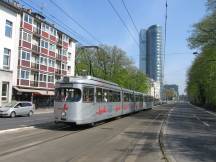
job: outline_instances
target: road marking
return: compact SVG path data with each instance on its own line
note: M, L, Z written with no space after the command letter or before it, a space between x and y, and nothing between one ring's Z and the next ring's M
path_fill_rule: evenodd
M212 115L216 116L216 113L211 112L207 110L206 110L203 108L190 104L191 105L196 108L208 113Z
M32 129L36 128L34 126L30 126L28 127L14 128L12 129L0 130L0 134L3 134L13 132L20 131L21 130Z
M205 126L210 127L210 125L206 122L202 121L198 116L194 115L193 115L196 119L202 122Z

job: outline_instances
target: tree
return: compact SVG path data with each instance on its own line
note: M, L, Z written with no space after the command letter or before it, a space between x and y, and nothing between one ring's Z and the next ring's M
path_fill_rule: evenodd
M207 4L208 10L210 11L208 15L200 22L193 25L193 29L191 35L188 39L190 49L191 48L201 48L207 47L216 46L216 0L209 0Z
M191 102L198 105L209 107L216 107L216 52L216 0L207 0L207 7L208 15L200 22L194 25L193 31L191 35L188 40L190 48L198 48L202 52L197 56L188 72L187 85L187 90L188 96Z
M110 46L102 45L97 49L99 50L91 49L83 49L79 47L78 47L77 51L76 60L76 74L79 75L83 75L83 70L86 70L86 74L90 75L90 67L91 67L93 76L97 77L114 82L125 88L126 88L142 92L147 92L149 88L149 85L147 77L135 67L133 61L127 57L126 53L122 50L115 46Z

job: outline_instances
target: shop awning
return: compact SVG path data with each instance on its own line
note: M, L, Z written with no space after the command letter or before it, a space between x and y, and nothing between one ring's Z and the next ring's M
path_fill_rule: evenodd
M54 91L50 90L43 90L31 89L27 89L15 87L12 87L19 92L29 93L33 93L41 95L50 95L50 96L54 95Z

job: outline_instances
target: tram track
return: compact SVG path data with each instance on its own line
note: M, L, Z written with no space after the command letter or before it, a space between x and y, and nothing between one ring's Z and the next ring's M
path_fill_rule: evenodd
M77 129L79 130L68 133L57 132L53 137L50 137L44 140L40 140L34 139L34 142L27 143L21 146L16 147L11 149L5 150L7 151L0 152L0 157L6 156L9 155L22 151L26 150L33 147L38 146L42 144L48 143L71 135L74 134L78 133L86 129ZM40 138L42 138L48 135L53 135L53 131L48 131L50 132L45 131L44 133L44 131L36 134L39 135ZM70 128L70 126L66 126L64 127L63 127L57 130L61 131L64 131L65 128ZM1 144L0 147L2 147ZM27 139L22 139L25 140Z

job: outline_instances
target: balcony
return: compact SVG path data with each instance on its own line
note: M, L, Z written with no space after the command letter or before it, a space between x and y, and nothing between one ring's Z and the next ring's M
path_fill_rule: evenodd
M39 54L40 52L40 47L36 45L33 44L32 47L32 52Z
M33 87L39 87L39 82L36 80L32 81L30 81L30 86Z
M56 54L56 59L61 60L62 59L62 55L60 54Z
M62 39L58 39L57 44L58 46L62 47L63 46Z
M39 28L34 27L33 30L33 35L39 37L40 37L41 33L41 29Z
M34 70L39 70L39 64L35 63L31 63L31 68Z
M61 70L59 69L55 69L55 74L61 75Z

